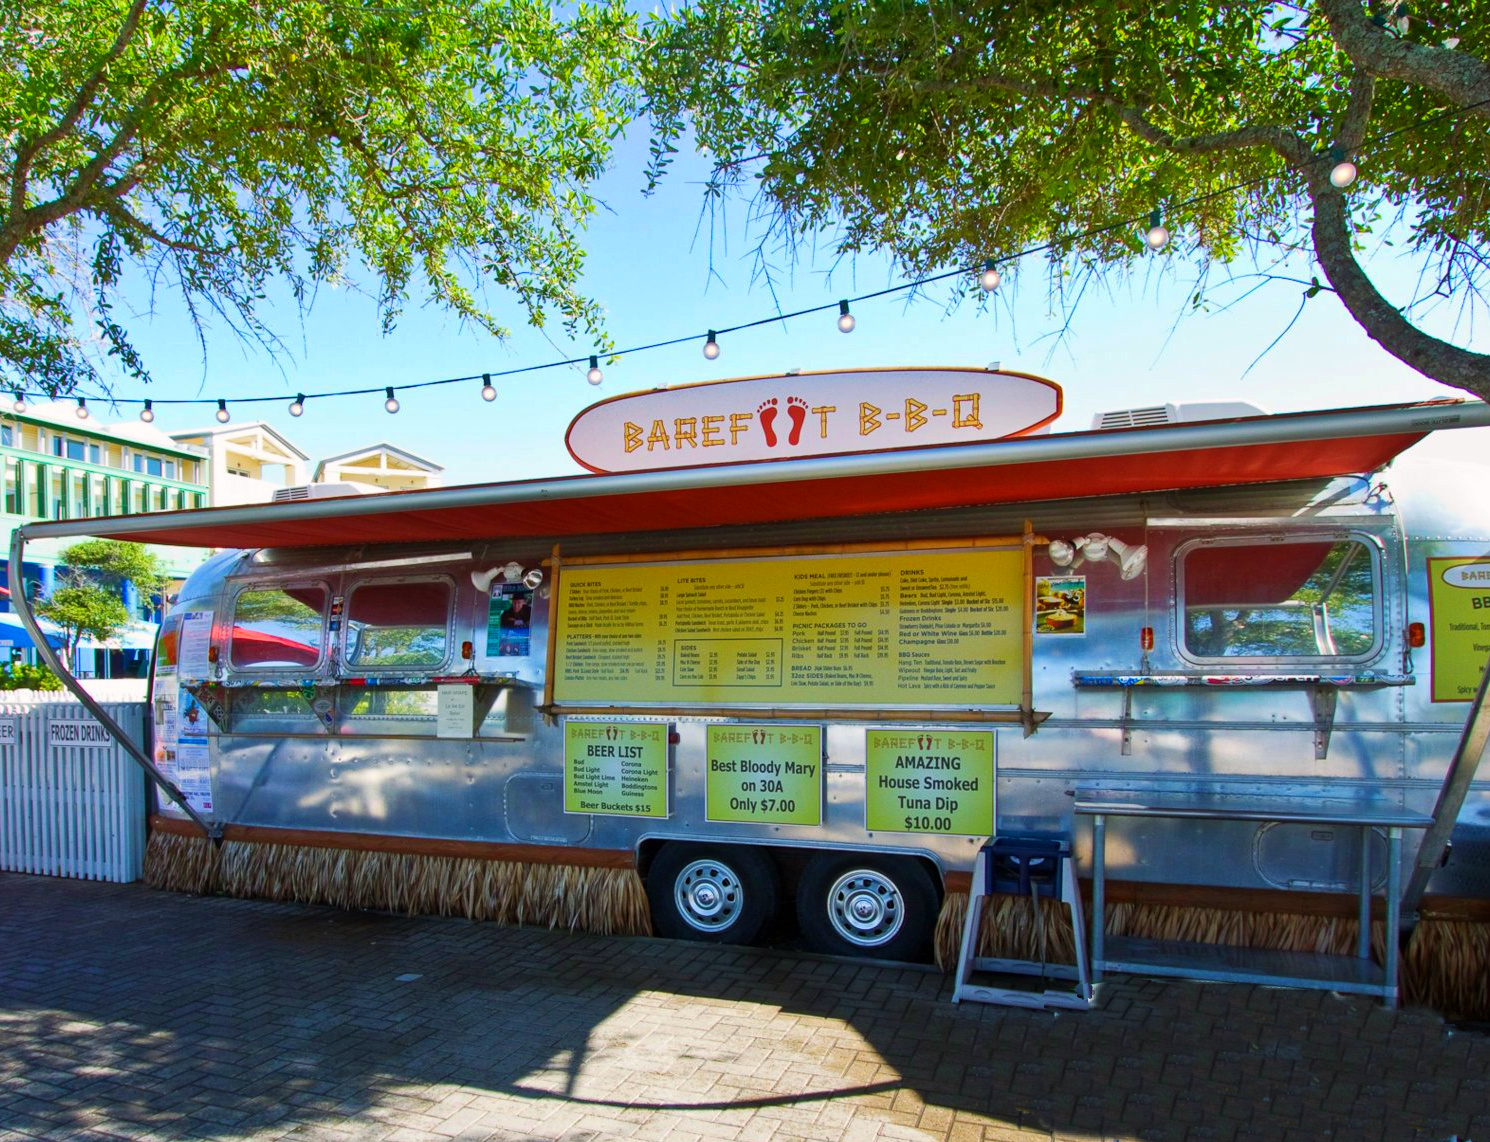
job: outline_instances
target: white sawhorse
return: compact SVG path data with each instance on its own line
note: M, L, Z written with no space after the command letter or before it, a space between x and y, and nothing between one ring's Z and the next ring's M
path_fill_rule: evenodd
M1058 837L994 837L980 849L975 865L952 1000L956 1003L965 1000L1023 1007L1087 1009L1093 1001L1084 913L1069 842ZM986 897L995 892L1029 896L1044 955L1045 944L1041 898L1059 899L1070 909L1076 956L1076 965L1049 964L1042 961L980 957L975 954ZM1005 976L1039 977L1039 981L1009 980L998 983L972 983L975 971Z

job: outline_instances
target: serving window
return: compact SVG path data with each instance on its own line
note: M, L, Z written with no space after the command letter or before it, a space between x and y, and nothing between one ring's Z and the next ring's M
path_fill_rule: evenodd
M324 651L328 589L322 583L252 587L241 590L234 601L229 639L229 663L236 671L304 670L316 666Z
M444 665L449 655L453 589L449 580L401 580L357 584L347 599L345 661L348 666L364 670L431 669Z
M1365 661L1376 654L1382 642L1380 547L1364 535L1248 540L1201 541L1182 546L1177 555L1179 588L1178 632L1181 653L1192 660L1238 662L1297 661Z

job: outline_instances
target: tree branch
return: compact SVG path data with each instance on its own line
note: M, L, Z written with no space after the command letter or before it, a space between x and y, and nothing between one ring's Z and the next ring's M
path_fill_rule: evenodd
M1427 377L1490 399L1490 355L1472 352L1429 335L1410 323L1400 310L1381 295L1357 261L1352 245L1352 234L1346 196L1330 184L1323 166L1312 166L1305 173L1308 193L1314 210L1312 234L1316 260L1349 313L1384 350Z
M1319 0L1334 40L1357 67L1376 77L1387 78L1422 86L1451 100L1464 111L1485 118L1490 118L1490 65L1474 55L1449 48L1419 44L1392 36L1368 18L1359 0Z
M25 209L27 175L32 159L46 147L58 141L75 128L103 83L106 70L122 53L134 36L147 0L133 0L114 42L94 71L83 83L72 103L57 124L37 138L18 147L12 174L9 215L13 220Z

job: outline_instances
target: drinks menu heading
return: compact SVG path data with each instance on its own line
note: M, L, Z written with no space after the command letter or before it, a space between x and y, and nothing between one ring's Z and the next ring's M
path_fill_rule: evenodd
M1019 705L1022 684L1022 632L1023 552L1016 549L975 549L568 567L560 577L553 695L558 704L772 705L909 707Z

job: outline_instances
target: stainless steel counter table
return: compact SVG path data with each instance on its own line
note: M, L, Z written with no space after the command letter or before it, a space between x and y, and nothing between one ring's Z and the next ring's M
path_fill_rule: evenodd
M1217 792L1137 792L1078 788L1075 792L1075 812L1093 819L1093 914L1092 963L1094 981L1104 970L1229 982L1248 982L1378 995L1386 1006L1396 1006L1401 882L1401 842L1403 829L1427 829L1432 818L1410 811L1378 794L1317 798L1225 794ZM1106 833L1109 817L1151 817L1324 824L1361 829L1359 903L1360 933L1356 957L1280 951L1124 937L1105 938ZM1369 831L1380 828L1386 833L1387 849L1385 964L1373 964L1370 951L1371 881Z

